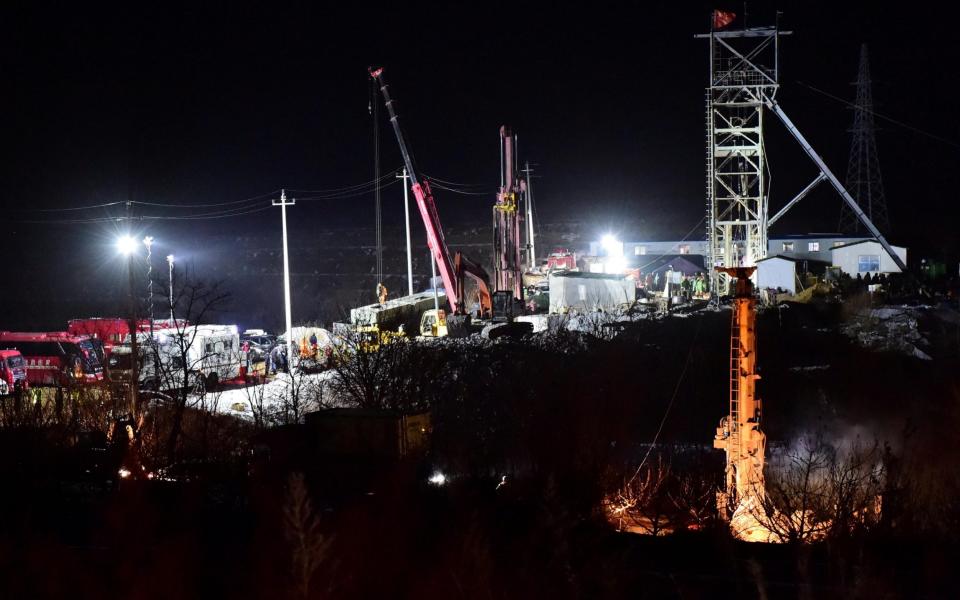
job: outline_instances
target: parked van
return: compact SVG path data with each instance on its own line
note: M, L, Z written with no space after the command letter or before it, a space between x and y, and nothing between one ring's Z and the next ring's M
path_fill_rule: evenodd
M237 327L232 325L201 325L155 330L151 339L150 334L145 332L138 333L139 357L139 380L141 386L164 390L175 389L190 386L201 388L212 387L223 381L235 379L240 376L241 349ZM110 368L116 379L129 382L131 376L130 339L129 334L123 345L115 346L110 359Z

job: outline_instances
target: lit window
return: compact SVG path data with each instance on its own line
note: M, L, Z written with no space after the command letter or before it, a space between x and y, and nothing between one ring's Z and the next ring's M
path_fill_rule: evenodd
M808 242L808 251L813 252L817 252L820 250L820 246L819 242Z
M690 252L690 246L687 244L683 244L685 245L680 245L679 250L680 250L680 254L689 254Z
M719 247L718 249L718 253L721 257L722 256L725 254L725 248L723 247Z
M646 255L646 247L641 245L637 245L636 247L635 245L635 255L639 256Z
M869 272L878 272L880 269L880 259L879 255L859 255L858 260L858 272L862 273Z
M794 250L794 242L783 242L782 245L782 251L785 252L793 252Z

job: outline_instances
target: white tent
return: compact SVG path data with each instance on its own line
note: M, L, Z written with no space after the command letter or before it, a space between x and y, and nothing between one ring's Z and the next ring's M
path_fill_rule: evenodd
M633 303L636 298L636 287L635 282L622 276L575 272L564 274L553 274L549 277L550 313L565 313L571 310L588 312L613 309L621 305Z

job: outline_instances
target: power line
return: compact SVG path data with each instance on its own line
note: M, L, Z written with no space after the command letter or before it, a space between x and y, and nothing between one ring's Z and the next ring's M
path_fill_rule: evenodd
M147 215L139 217L142 220L204 220L226 218L246 215L260 212L271 207L270 203L256 208L250 207L244 207L244 209L233 209L230 211L222 211L197 215L179 216L157 216Z
M808 84L801 81L797 81L798 84L809 89L857 110L861 110L874 116L906 129L944 143L955 147L960 148L960 143L937 135L918 128L887 116L870 109L859 107L855 104L837 96Z
M147 206L171 208L204 208L224 206L241 204L275 196L280 190L273 190L273 191L246 199L228 202L200 204L178 204L156 203L137 201L132 201L132 204Z
M444 190L454 193L463 195L484 196L490 195L496 192L492 191L473 191L461 190L443 185L435 182L435 180L430 179L431 182L433 182L433 187Z
M354 197L370 193L378 183L385 188L384 182L394 177L393 171L380 178L348 186L318 190L299 190L287 189L289 191L313 195L312 199L319 199L328 198L332 199ZM234 201L211 203L198 203L178 204L138 201L130 201L129 204L159 208L178 209L213 208L217 207L243 205L260 200L265 200L278 194L279 189L259 195ZM45 208L15 208L13 212L38 213L77 212L111 207L121 205L127 205L128 201L115 201L106 203L71 207ZM15 222L33 222L25 220ZM239 207L241 211L247 207ZM114 218L105 218L110 221ZM86 222L91 220L82 219Z
M460 183L446 180L424 173L423 176L432 181L437 182L448 185L458 187L489 187L489 184L481 183Z
M636 479L657 442L677 397L682 383L689 367L694 349L695 349L703 321L702 315L697 321L697 326L687 354L685 362L670 399L652 441L639 465L627 484L628 486Z
M394 177L395 173L400 171L402 167L397 167L386 174L372 180L354 185L337 188L314 190L305 190L301 189L287 188L287 191L311 194L333 194L341 192L345 192L354 191L361 188L372 187L379 183Z
M671 250L677 247L678 244L687 240L693 232L699 228L706 218L706 216L704 216L678 241L678 243L671 247ZM672 253L662 253L656 256L650 261L638 268L642 271L648 266L657 262L662 258L671 254Z
M127 204L123 201L118 201L101 204L82 206L81 207L59 208L42 209L34 208L17 208L11 209L15 212L57 212L78 211L89 210L108 207L118 205Z
M330 200L334 200L357 197L368 195L374 192L374 188L370 188L352 193L347 193L336 195L315 195L302 197L298 196L296 200L309 201ZM381 190L396 184L401 180L397 180L379 185ZM395 176L391 172L390 177Z

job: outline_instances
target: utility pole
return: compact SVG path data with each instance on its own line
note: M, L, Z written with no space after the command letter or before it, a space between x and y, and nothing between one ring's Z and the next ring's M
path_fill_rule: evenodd
M404 199L404 208L406 231L407 270L408 276L408 295L413 295L412 261L411 246L410 218L409 213L408 200L409 188L406 181L409 177L405 166L401 174L394 177L403 179Z
M131 369L130 392L130 411L132 419L136 419L138 410L139 364L139 352L137 318L137 303L135 293L135 285L134 262L136 243L130 235L130 231L132 216L132 202L128 201L126 205L127 219L127 228L128 232L126 238L127 242L128 274L128 295L130 310L129 330L131 338Z
M532 182L531 175L533 171L530 167L529 162L526 162L524 172L526 176L527 190L526 207L527 239L529 269L532 270L536 267L536 259L533 218L533 201Z
M434 291L434 310L438 310L439 306L438 299L438 292L435 279L436 279L436 262L434 258L432 252L430 261L432 277L431 275L431 285Z
M173 284L173 271L175 258L173 254L169 254L166 258L169 266L169 296L170 318L170 327L176 327L174 313Z
M147 263L148 291L148 297L149 317L150 321L149 326L150 335L152 341L154 330L154 316L152 270L152 254L151 250L154 239L152 236L145 236L143 242L146 247L147 251L146 259Z
M282 223L283 251L284 283L284 295L287 354L287 361L288 369L292 368L293 354L293 339L291 311L290 280L289 268L288 247L287 222L286 217L286 207L295 205L295 200L292 199L288 202L285 194L285 190L281 190L281 198L279 200L273 200L272 205L281 207Z

